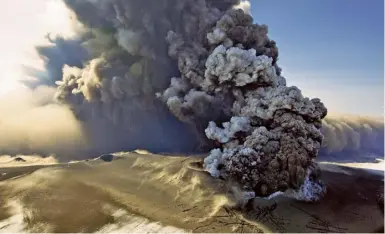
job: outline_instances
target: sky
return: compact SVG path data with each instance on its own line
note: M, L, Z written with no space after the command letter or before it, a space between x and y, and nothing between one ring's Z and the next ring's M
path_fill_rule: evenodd
M0 42L0 97L6 93L15 91L19 86L17 80L27 79L21 69L21 65L32 67L38 69L43 69L44 63L36 53L35 46L40 45L47 44L47 39L46 41L45 36L49 31L53 36L58 34L69 37L74 33L67 9L62 1L54 0L8 0L6 4L2 4L0 10L0 29L3 33Z
M373 116L384 116L384 0L293 0L287 1L279 0L251 0L251 12L256 23L268 25L270 38L276 41L279 49L279 64L283 70L283 75L287 80L289 85L295 85L302 89L304 95L312 97L320 97L331 112L345 114L353 114Z

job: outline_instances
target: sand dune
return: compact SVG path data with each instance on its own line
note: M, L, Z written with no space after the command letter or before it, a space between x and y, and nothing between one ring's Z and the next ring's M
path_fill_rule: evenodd
M328 187L328 194L318 203L306 203L279 196L270 200L256 198L245 204L240 210L239 202L242 195L231 185L211 177L199 167L200 157L184 157L155 155L145 152L116 154L113 162L105 162L99 159L67 164L46 165L25 167L0 168L0 232L129 232L268 232L371 232L383 226L383 215L379 209L376 194L383 184L379 176L357 169L351 169L335 166L339 170L324 170L322 178Z

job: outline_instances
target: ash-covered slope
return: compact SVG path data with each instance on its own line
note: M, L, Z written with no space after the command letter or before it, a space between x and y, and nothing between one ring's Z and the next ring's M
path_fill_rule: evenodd
M215 179L199 167L200 157L173 156L129 153L114 153L114 160L108 162L98 159L75 163L46 166L0 168L0 232L12 233L17 232L48 232L52 233L103 232L177 232L186 231L190 232L227 233L233 232L272 233L310 233L319 231L340 232L371 232L383 225L383 217L376 198L376 193L383 190L383 176L375 176L363 171L329 165L322 165L323 172L321 177L330 190L322 200L316 203L307 203L283 196L278 196L273 199L257 198L246 200L247 195L226 181ZM167 226L176 228L162 229Z

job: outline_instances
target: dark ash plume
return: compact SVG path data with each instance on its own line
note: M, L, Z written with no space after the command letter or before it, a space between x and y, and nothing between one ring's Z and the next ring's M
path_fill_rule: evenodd
M310 99L303 96L297 87L287 87L285 78L280 75L280 69L277 65L278 51L274 41L270 40L267 35L267 26L253 23L252 17L241 10L232 9L219 16L213 11L208 13L206 25L199 24L205 37L198 33L196 36L170 31L166 39L170 42L169 55L177 60L181 76L172 80L171 85L166 91L159 95L169 107L170 111L182 121L194 125L199 129L208 124L205 131L207 138L215 141L221 147L211 151L210 155L204 160L204 166L212 176L239 182L244 188L264 196L290 188L299 189L314 168L313 159L317 156L323 137L320 131L322 119L326 116L327 110L319 99Z

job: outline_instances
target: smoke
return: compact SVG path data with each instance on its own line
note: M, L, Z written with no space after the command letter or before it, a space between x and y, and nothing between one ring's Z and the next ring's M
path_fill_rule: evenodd
M365 161L373 161L377 158L383 158L384 154L384 123L382 118L352 116L346 115L344 116L334 115L329 116L323 120L323 126L321 130L324 136L324 140L322 146L321 155L320 159L330 159L340 161L360 162Z
M217 146L204 161L204 167L214 177L236 181L245 189L254 192L258 195L266 196L277 191L284 191L290 188L298 189L307 178L306 172L310 169L315 169L313 160L320 149L323 137L320 130L322 118L326 116L327 110L319 99L305 98L297 87L287 87L285 78L281 76L281 69L277 66L278 50L274 41L269 39L267 26L254 24L252 17L241 9L233 9L220 13L210 9L196 14L205 15L205 24L199 24L204 34L193 37L187 33L170 31L166 37L169 44L169 55L178 61L178 65L181 75L173 79L169 88L159 96L168 106L171 112L183 122L194 125L199 132L205 128L206 137L216 142Z
M55 101L54 99L56 88L52 86L54 82L53 78L61 80L61 74L51 73L42 66L48 57L58 59L61 63L46 63L60 71L63 63L72 63L79 54L80 50L76 49L78 55L72 50L74 57L67 57L65 53L74 43L81 28L75 21L69 21L66 16L70 17L70 13L61 1L49 0L37 0L32 3L28 2L11 2L2 6L7 19L2 19L6 22L12 21L9 31L14 32L15 28L21 29L14 33L7 33L5 42L0 44L1 55L0 78L0 155L31 155L54 156L63 160L79 157L92 149L87 136L84 132L82 124L73 114L70 108ZM34 46L39 46L35 52ZM9 16L7 12L13 12ZM13 21L12 17L18 17Z
M48 35L47 38L49 43L46 45L37 46L36 49L41 58L45 63L44 72L40 72L33 74L33 72L25 72L28 73L32 73L31 75L39 78L38 85L42 85L43 84L53 86L55 81L61 80L63 76L62 69L64 65L79 67L83 67L83 62L86 61L89 55L85 48L81 44L83 40L82 38L75 38L65 39L59 36L54 38Z
M69 109L52 101L55 89L45 86L40 86L34 90L32 90L24 86L20 86L17 92L11 92L0 98L0 154L29 154L33 153L41 155L46 155L55 154L59 157L69 157L74 153L80 153L88 147L88 143L81 129L81 124L73 115Z
M234 9L241 9L243 10L245 14L247 14L251 15L251 5L250 1L246 0L242 0L239 4L234 6Z
M48 27L48 32L42 29L46 27L36 29L39 35L34 35L33 43L38 44L36 51L43 62L43 67L31 65L23 60L18 61L23 65L23 77L18 80L19 86L2 98L1 112L8 113L1 117L4 136L1 140L1 152L8 154L30 154L55 155L60 159L88 157L94 154L140 148L144 148L156 152L162 151L177 152L195 151L199 145L194 127L186 126L170 114L168 110L154 94L167 88L171 77L179 74L178 68L168 55L168 45L165 39L169 30L184 30L186 25L179 20L194 21L195 15L189 10L195 3L194 1L183 3L174 0L153 2L122 1L51 1L47 2L37 2L38 7L46 7L59 13L37 21L45 26L51 22L59 22L59 27ZM229 8L238 1L223 1L215 4L220 12ZM40 100L42 90L51 90L44 100ZM39 79L25 79L29 75ZM68 29L67 25L73 25L72 31ZM43 31L45 35L45 41L41 40ZM68 16L67 22L62 16ZM55 31L64 29L64 33ZM62 7L63 2L67 9ZM32 56L34 61L39 60ZM52 94L55 89L54 99Z
M0 107L5 114L0 121L7 134L0 139L0 146L5 153L24 154L38 153L70 156L77 152L86 155L143 148L155 152L183 152L213 149L204 162L204 167L212 176L236 181L246 189L264 196L289 189L298 189L308 179L307 172L315 170L314 160L322 146L329 152L342 151L346 149L383 150L383 146L370 145L372 133L381 133L381 123L361 123L355 121L324 119L328 111L318 98L310 99L303 96L300 89L294 86L288 87L278 64L278 49L275 42L269 38L267 26L253 23L249 2L236 0L217 1L213 0L142 0L63 0L66 6L73 14L73 25L77 25L76 35L71 37L47 36L49 44L35 48L44 62L44 72L28 68L28 72L38 77L38 81L27 82L28 88L11 97L12 106L5 102Z
M73 11L77 18L83 25L83 29L77 40L70 41L56 40L53 47L39 48L39 53L46 58L46 67L51 80L57 85L56 100L65 105L69 106L78 119L82 121L86 133L98 152L122 150L131 150L137 148L145 148L155 152L164 151L196 151L202 142L202 131L198 131L196 127L183 124L175 118L156 96L156 92L162 92L168 87L171 77L180 75L175 61L168 55L169 45L165 39L170 31L174 31L193 38L200 37L204 39L209 26L226 10L240 1L208 1L183 1L167 0L158 2L148 1L141 2L133 1L65 1L66 5ZM191 95L191 100L201 101L206 96ZM55 56L55 52L67 49L59 56ZM198 123L202 121L191 120L191 123ZM209 110L207 105L200 105ZM203 125L199 130L205 129ZM207 124L208 120L202 123ZM56 69L61 66L61 70Z

